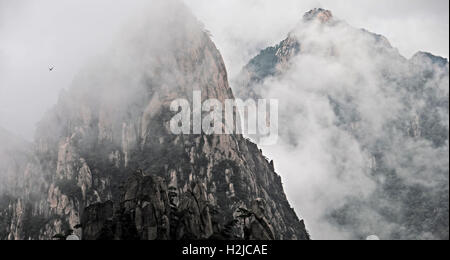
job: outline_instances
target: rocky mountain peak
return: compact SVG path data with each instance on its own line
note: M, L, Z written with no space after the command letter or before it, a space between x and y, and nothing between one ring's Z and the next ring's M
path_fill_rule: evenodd
M178 240L209 239L245 239L254 240L277 239L310 239L304 223L299 219L289 203L283 190L281 178L256 144L238 134L224 135L178 135L170 132L170 122L174 114L170 107L172 102L178 99L191 100L194 91L202 91L201 100L212 98L222 101L234 98L223 59L219 51L196 18L178 1L159 1L141 20L142 26L132 27L123 41L114 44L114 48L81 73L57 104L38 125L32 160L26 160L26 169L18 168L13 172L22 172L23 179L13 180L11 187L19 192L0 205L0 239L49 239L61 237L68 229L76 229L75 234L84 240L97 239L139 240L170 239Z
M308 21L306 22L313 21L319 21L322 23L327 23L333 19L333 15L331 11L320 8L316 8L312 10L311 10L304 15L303 17L304 21Z
M339 183L343 176L368 176L364 183L373 183L373 191L368 193L366 187L360 192L368 195L349 199L346 194L338 199L340 206L324 205L322 216L306 218L313 222L319 219L327 219L308 225L321 229L328 224L346 232L337 236L348 236L352 239L363 239L375 232L376 236L385 239L448 239L448 158L443 156L448 154L448 60L426 52L419 52L408 60L382 35L354 27L332 16L331 12L323 9L314 9L305 14L303 20L296 29L277 45L264 49L245 66L234 85L236 96L241 99L254 98L278 98L283 105L279 115L289 115L279 120L283 128L280 137L284 143L277 152L284 150L283 156L286 160L293 151L311 152L304 146L310 139L299 133L299 125L308 122L313 125L322 120L322 116L309 120L294 121L293 119L323 108L315 102L308 106L309 101L318 97L336 121L330 123L324 129L336 128L331 133L337 137L342 133L351 139L349 146L357 145L359 150L357 154L364 154L360 161L361 165L367 165L356 171L343 169L339 163L324 169L326 188L317 194L327 194L335 173ZM331 153L331 157L350 156L353 160L353 155L347 154L347 144L344 149ZM323 165L323 154L329 153L328 148L335 145L332 141L317 159L317 165ZM291 174L309 174L307 169L300 173L304 163L298 163L298 169ZM293 153L289 160L294 163L301 157ZM319 189L304 192L303 197L316 193ZM393 98L383 110L383 104L388 96ZM373 101L374 107L366 111L365 106ZM435 185L429 186L428 178L436 180ZM434 169L437 161L443 163ZM397 159L399 163L393 163L392 157ZM392 205L387 207L379 207L374 205ZM428 214L434 216L432 221L428 218ZM336 169L333 174L328 169ZM315 170L311 176L317 177ZM403 159L410 163L402 164ZM337 199L332 195L331 200Z
M436 56L428 52L427 52L419 51L421 52L417 52L411 59L411 62L418 64L423 63L429 63L442 67L448 66L448 60L442 57Z

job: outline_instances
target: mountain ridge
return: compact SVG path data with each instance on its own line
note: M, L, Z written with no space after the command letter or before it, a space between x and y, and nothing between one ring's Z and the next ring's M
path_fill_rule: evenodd
M252 239L260 240L287 239L310 239L304 223L299 219L284 194L280 177L258 147L240 135L173 135L170 130L170 120L175 114L170 108L171 102L180 98L192 100L193 91L201 91L203 100L214 98L222 101L235 98L228 84L228 76L221 54L197 20L180 1L156 1L152 7L122 41L115 43L115 48L78 75L70 89L63 92L57 104L39 123L34 146L34 160L28 162L29 173L24 174L26 181L35 180L21 194L5 203L0 211L6 222L0 225L0 237L13 240L34 239L46 240L63 236L69 229L74 229L77 236L89 240L157 240Z
M308 201L300 199L308 196L323 196L324 205L319 204L303 212L314 237L360 239L376 234L383 239L448 239L448 225L445 220L448 216L448 180L448 152L448 60L425 52L419 52L410 59L405 58L391 45L386 37L361 29L354 28L340 20L324 9L313 9L278 45L263 50L248 62L233 83L236 96L243 99L252 98L277 98L283 106L280 110L280 119L282 144L275 150L288 157L292 168L301 168L309 162L314 171L310 172L306 169L286 175L289 182L294 182L297 174L325 180L305 192L297 191L290 194L301 200L301 205L308 205ZM310 156L308 149L320 150L309 159L318 161L313 163L294 157L295 153ZM324 147L307 146L316 132L323 134L316 137ZM329 195L333 188L323 189L330 186L337 190L349 186L355 190ZM336 160L325 164L328 155ZM324 171L320 177L313 175L315 171ZM307 132L311 127L316 127L315 131ZM299 166L293 162L298 160L302 162ZM325 19L315 19L322 14ZM345 182L346 178L356 180ZM328 234L320 229L328 229Z

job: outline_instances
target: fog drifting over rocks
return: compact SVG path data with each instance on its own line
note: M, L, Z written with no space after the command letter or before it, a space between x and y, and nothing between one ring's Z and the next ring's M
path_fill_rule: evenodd
M275 161L277 170L283 174L289 197L303 215L314 238L323 239L361 239L375 233L383 239L437 239L448 236L448 194L448 123L449 119L448 104L449 89L448 62L426 53L418 53L410 60L402 56L385 37L355 28L322 10L316 10L323 20L312 18L298 23L290 33L288 38L275 47L266 49L246 66L242 74L234 82L237 94L253 96L278 99L280 104L280 125L281 141L278 145L264 148ZM247 86L247 77L251 79Z
M36 123L49 108L55 104L60 90L68 87L77 73L86 63L88 59L107 48L116 35L136 12L144 10L149 1L137 0L128 1L120 0L112 2L106 0L84 1L66 0L59 1L49 0L36 1L30 0L11 1L0 0L0 125L22 137L31 140L33 136ZM340 17L356 27L363 28L385 35L407 58L420 50L425 50L441 56L448 57L448 34L449 28L448 1L444 0L423 1L419 0L380 1L292 0L273 1L269 0L190 0L185 2L213 35L213 39L222 53L231 76L236 75L245 64L263 48L275 44L287 34L306 11L315 7L322 7L332 10L336 16ZM53 73L49 73L48 66L55 66Z
M312 49L337 39L343 59L334 60L322 55L320 46L313 55L294 60L293 66L282 78L270 79L265 83L265 95L279 99L284 116L296 115L287 129L297 145L283 141L277 146L265 147L264 151L274 160L277 171L283 178L289 200L304 217L313 237L338 239L354 237L350 231L337 227L325 219L330 211L345 204L349 197L367 198L377 191L377 183L370 177L367 163L372 158L351 135L334 125L336 117L324 93L329 93L343 100L349 96L354 100L364 119L362 139L369 145L385 134L383 127L388 121L396 119L406 110L415 111L421 107L405 108L400 100L402 96L386 87L374 72L373 60L383 58L372 56L364 43L356 41L364 38L355 37L355 32L343 27L325 36L303 31L298 33L308 34L306 45ZM152 6L145 0L117 0L113 2L106 0L86 1L66 0L18 1L0 0L0 126L27 140L32 140L36 124L56 102L61 90L69 87L76 76L93 57L103 54L125 27L130 25L137 12L143 12ZM211 33L224 58L231 77L236 76L245 64L263 48L274 45L283 39L297 25L305 11L318 6L332 10L335 15L358 28L363 28L386 36L399 53L408 58L421 49L448 58L448 0L419 1L364 1L308 0L304 1L286 0L281 1L241 0L185 0L187 4ZM408 181L428 185L431 191L446 178L424 175L429 167L448 169L448 143L440 148L434 147L429 140L409 140L391 138L393 149L389 150L390 162ZM358 214L358 222L367 225L367 235L375 233L382 238L392 230L402 228L385 221L367 205ZM430 84L441 88L443 97L448 96L448 77ZM408 69L392 63L391 71L402 73ZM448 123L448 110L442 112L441 121ZM411 160L402 154L409 151ZM384 60L377 60L377 64L384 64ZM55 70L50 72L48 68L53 66ZM426 169L418 173L414 169ZM360 90L361 84L367 88Z

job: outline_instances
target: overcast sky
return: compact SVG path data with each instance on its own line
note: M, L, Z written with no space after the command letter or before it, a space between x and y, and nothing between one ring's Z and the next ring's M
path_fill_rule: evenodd
M0 0L0 125L26 139L32 139L35 124L50 107L55 104L60 90L69 87L73 77L89 59L106 49L112 44L112 40L132 14L143 7L146 0ZM334 15L352 25L385 35L402 54L409 57L419 50L428 51L449 58L449 0L443 0L264 0L184 0L212 34L214 40L224 57L231 76L235 75L247 61L263 48L278 43L293 28L304 12L315 7L321 7L332 10ZM55 71L49 72L49 66L55 66Z
M277 43L284 38L300 19L304 13L313 8L320 7L331 10L336 17L356 27L365 29L386 36L399 51L408 58L421 49L447 58L449 54L449 0L281 0L277 1L273 0L186 0L189 4L199 19L203 21L208 29L213 33L214 39L224 55L229 71L233 74L254 55L257 50Z

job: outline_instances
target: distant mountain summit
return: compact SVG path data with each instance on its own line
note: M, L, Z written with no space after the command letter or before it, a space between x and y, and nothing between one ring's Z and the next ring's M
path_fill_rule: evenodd
M417 65L421 65L419 64L425 65L429 65L430 63L434 65L436 65L442 68L448 67L449 63L448 59L442 57L436 56L430 53L426 52L418 52L411 58L411 62L415 63Z
M297 198L321 196L323 204L316 203L313 210L304 212L312 231L318 230L324 239L328 236L322 231L327 227L329 237L359 239L375 234L383 239L449 239L448 215L449 147L449 81L448 60L425 52L419 52L410 59L403 57L384 36L353 27L333 16L329 10L315 9L306 13L299 23L279 45L266 48L249 61L238 77L233 80L234 90L238 98L274 98L280 101L280 131L284 146L277 149L278 154L284 147L292 167L300 169L298 175L304 174L323 181L303 192L298 190ZM310 158L307 163L300 158L296 158L294 150ZM309 203L300 199L305 206ZM311 165L306 170L304 164ZM314 176L322 172L323 176Z
M319 21L322 23L327 23L333 20L333 15L331 11L320 8L316 8L308 12L303 16L303 20L308 22L311 21Z

